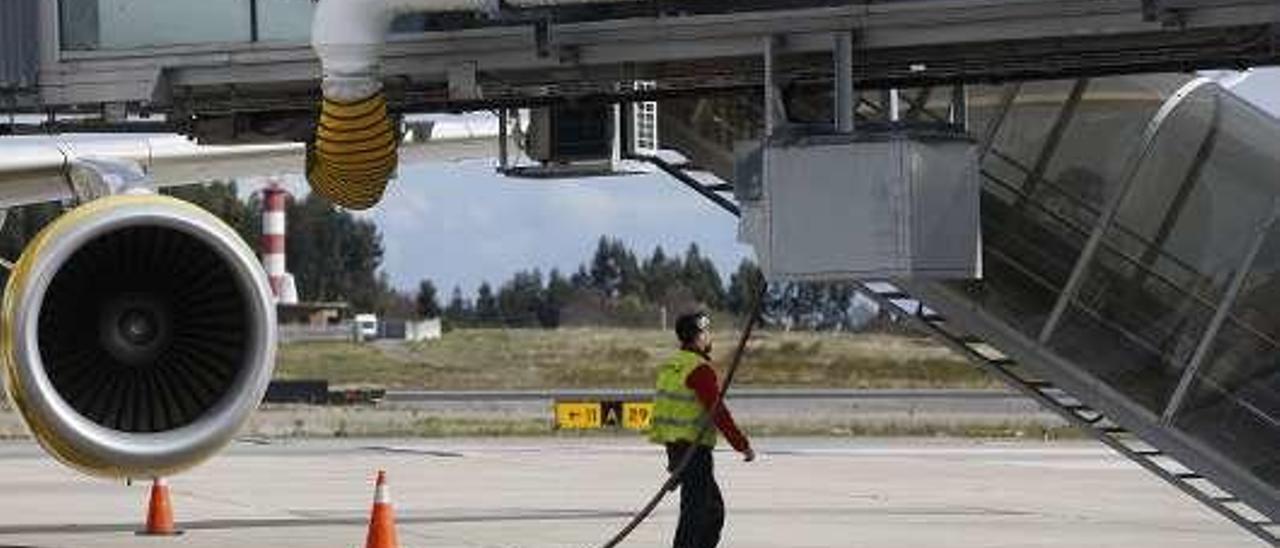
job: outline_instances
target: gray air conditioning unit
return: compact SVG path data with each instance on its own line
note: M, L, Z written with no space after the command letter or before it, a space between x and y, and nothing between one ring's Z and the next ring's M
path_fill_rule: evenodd
M615 107L605 104L593 105L562 105L532 110L526 152L532 159L545 164L604 163L612 164L614 157L614 129Z
M751 182L741 163L753 163L763 176L755 179L754 191L740 193L743 209L739 238L754 246L766 276L776 280L834 280L904 278L980 278L979 183L975 145L963 136L895 133L811 136L770 141L758 155L740 154L739 177Z

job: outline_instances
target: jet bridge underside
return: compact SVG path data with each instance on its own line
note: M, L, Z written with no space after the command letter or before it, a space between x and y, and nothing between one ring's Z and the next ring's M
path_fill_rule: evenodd
M794 90L825 88L832 79L833 33L854 35L853 75L859 88L916 86L942 82L983 82L1265 65L1280 61L1280 5L1270 0L929 0L890 2L843 1L797 2L759 0L750 2L636 2L609 9L563 8L501 12L493 18L424 18L401 23L382 59L390 106L399 111L447 111L540 105L568 100L626 100L758 91L764 79L764 41L776 44L778 78ZM173 44L121 47L99 42L108 29L99 28L86 40L60 37L71 49L56 47L57 24L42 20L40 77L36 91L9 92L8 108L36 112L74 110L109 113L108 118L137 113L166 113L179 126L199 117L210 119L248 115L254 120L231 123L245 126L310 115L316 103L319 67L302 31L285 39L267 40L257 27L235 31L246 39L202 44ZM46 1L40 17L55 20L56 2ZM638 91L633 84L638 79L655 83ZM258 25L259 17L243 17L247 24ZM289 139L297 130L279 132Z
M521 59L528 43L517 45L490 63L475 63L475 92L467 94L449 86L449 66L470 66L471 62L452 54L412 56L396 61L387 74L401 73L387 84L390 104L403 111L429 112L541 106L572 100L615 102L754 92L764 84L763 42L769 35L788 36L784 29L763 31L759 36L734 38L729 46L691 43L687 51L668 43L647 43L631 49L621 45L566 46L554 59ZM1063 41L1059 38L897 47L864 51L854 59L855 86L865 89L923 86L957 82L990 82L1222 68L1236 69L1280 62L1280 35L1273 27L1253 25L1183 32L1175 36L1136 34ZM315 104L310 82L299 87L285 82L225 82L220 69L173 70L167 77L173 104L193 112L219 112L305 110ZM778 75L797 92L828 89L833 76L829 32L791 37L779 58ZM638 80L655 83L652 87L637 90L632 84ZM708 57L680 59L701 54Z

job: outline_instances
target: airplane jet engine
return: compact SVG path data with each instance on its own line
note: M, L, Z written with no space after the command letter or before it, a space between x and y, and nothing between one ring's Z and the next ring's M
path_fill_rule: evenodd
M41 445L61 461L89 474L112 477L161 477L188 468L212 455L229 442L263 397L273 369L276 340L275 308L267 278L252 251L231 228L198 207L175 199L154 195L121 195L97 199L65 214L42 231L28 246L12 271L4 295L0 347L10 398Z

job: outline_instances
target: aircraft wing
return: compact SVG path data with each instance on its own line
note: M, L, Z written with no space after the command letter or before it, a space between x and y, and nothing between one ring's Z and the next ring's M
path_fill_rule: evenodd
M95 135L0 137L0 208L73 198L68 177L71 162L78 158L99 158L135 161L155 187L185 185L221 179L303 173L305 160L305 146L299 143L240 145L198 145L182 136L166 134L142 135ZM470 115L419 120L405 124L399 152L402 163L446 162L497 157L498 132L496 118Z

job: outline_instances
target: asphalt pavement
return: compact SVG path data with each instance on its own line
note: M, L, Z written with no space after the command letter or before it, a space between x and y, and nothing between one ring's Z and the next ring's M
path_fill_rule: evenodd
M175 538L140 538L132 534L142 521L148 486L86 478L49 460L30 442L0 442L0 545L41 547L104 546L359 546L363 541L376 469L388 470L402 544L411 547L594 547L608 537L663 479L660 449L635 440L549 438L506 440L420 440L370 439L239 442L205 466L171 479L176 517L185 534ZM717 468L729 505L724 547L741 548L892 547L1218 547L1259 545L1248 535L1126 461L1091 443L981 442L967 440L763 439L755 441L763 456L758 463L742 463L729 452L717 453ZM676 515L674 500L668 500L625 546L668 546Z

